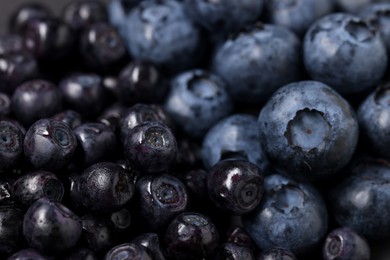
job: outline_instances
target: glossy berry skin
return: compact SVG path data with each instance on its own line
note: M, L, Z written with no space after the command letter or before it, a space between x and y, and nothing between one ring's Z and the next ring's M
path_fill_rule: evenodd
M0 56L0 61L2 65L0 68L0 91L7 94L12 94L19 85L28 80L32 79L37 76L39 71L38 64L36 60L29 52L25 51L20 52L12 53L5 53Z
M242 217L243 221L244 227L261 250L266 250L275 247L279 247L291 250L295 254L299 255L308 253L317 247L325 236L328 228L328 214L326 206L321 194L313 186L308 183L294 181L293 179L284 177L282 175L274 174L265 177L265 193L261 203L254 211Z
M162 101L165 96L168 87L162 75L159 71L156 66L149 62L138 60L134 60L125 66L121 71L118 77L118 92L117 94L119 99L123 104L130 105L137 103L157 103Z
M219 235L215 226L208 217L198 213L187 212L179 215L172 220L165 232L164 241L169 258L177 260L182 259L194 260L197 259L203 259L211 256L215 251L218 245L219 239Z
M24 152L26 160L36 169L43 169L53 171L64 169L70 162L77 146L77 142L73 132L65 123L52 119L42 119L37 121L28 129L24 139Z
M163 172L169 169L169 168L175 160L177 155L177 144L176 139L173 133L165 124L151 121L147 121L135 127L129 132L124 145L124 154L128 163L143 173L154 173Z
M183 131L189 136L201 139L211 127L220 120L230 114L233 110L232 101L228 93L224 82L217 76L200 69L194 69L177 75L171 82L170 86L170 90L165 101L165 109L170 116Z
M69 108L74 110L79 113L86 118L93 118L100 114L103 110L107 103L107 94L104 89L102 83L102 78L98 75L94 73L75 73L62 79L59 84L59 88L63 96L64 102Z
M13 184L12 192L15 202L25 208L27 208L37 200L43 197L49 198L51 200L60 202L64 194L64 186L61 180L57 178L57 176L50 172L41 170L39 171L33 171L25 174L19 177Z
M390 231L390 226L388 220L390 215L389 206L389 198L390 194L388 186L388 181L390 177L390 165L388 161L382 159L358 158L345 170L345 178L340 181L327 191L331 213L339 225L348 227L369 239L379 240L389 237Z
M235 215L241 215L249 212L259 205L263 195L263 186L264 178L258 167L254 164L246 160L239 160L222 160L210 169L207 176L207 184L208 194L213 203L219 208Z
M224 243L218 247L215 255L213 259L220 260L227 260L225 259L234 260L238 260L242 259L251 260L255 260L255 258L254 254L250 248L245 247L232 243Z
M22 36L18 34L14 34L10 33L11 34L5 34L0 36L0 55L2 55L8 53L18 53L23 51L24 49L23 38Z
M164 255L163 250L160 244L160 240L158 234L156 233L143 233L132 240L132 243L140 245L146 247L150 252L154 260L164 260L166 259Z
M289 250L281 248L272 248L270 249L269 249L260 253L256 259L257 260L297 260L296 256Z
M114 133L111 128L106 125L102 123L84 123L74 129L74 133L77 139L78 143L78 153L79 157L75 159L82 165L88 166L101 161L113 159L115 157L117 145L116 137Z
M172 130L173 124L172 126L171 120L164 109L158 105L152 104L138 103L123 111L122 116L119 121L120 133L120 137L123 143L124 142L132 129L137 126L147 121L154 121L162 123L168 125Z
M22 230L23 220L23 216L24 212L17 207L13 206L1 206L0 209L0 252L9 254L14 252L20 248L22 244L23 240Z
M7 258L7 260L27 260L31 259L38 260L47 260L51 258L41 254L42 253L37 250L32 248L25 248L27 249L22 249L16 252Z
M96 71L103 72L115 71L127 62L128 54L124 41L115 28L107 23L100 22L93 24L84 30L80 36L79 50L84 62L87 67Z
M334 0L304 0L286 1L272 0L270 1L265 1L265 8L266 10L265 15L269 23L285 26L293 31L299 35L304 35L307 30L314 21L332 12L333 10Z
M120 166L114 163L108 162L99 162L88 167L74 182L74 193L77 200L86 208L94 212L110 213L123 208L128 204L135 191L134 183L130 174Z
M345 260L359 259L366 260L370 259L370 248L365 238L360 235L353 230L349 228L345 227L341 227L331 231L327 236L322 248L323 256L323 260L332 260L336 259Z
M77 112L69 109L58 113L51 117L54 119L62 122L66 124L72 129L74 129L82 124L82 119L81 115Z
M358 17L350 14L342 13L328 15L322 18L312 25L305 35L303 49L304 64L308 72L312 79L323 82L343 94L351 94L360 92L368 89L378 84L382 78L387 67L388 62L386 48L379 33L365 21Z
M16 88L11 98L11 105L12 111L16 119L18 120L26 126L29 126L39 119L46 118L52 116L60 111L62 107L62 98L60 90L52 82L44 80L37 79L33 80L27 81Z
M261 13L263 10L264 0L254 0L242 1L238 0L216 1L188 0L184 0L185 7L188 14L195 22L205 28L210 32L224 34L238 30L255 22L259 18Z
M201 40L200 31L192 22L186 14L182 1L164 0L162 1L143 1L132 10L125 21L123 30L128 49L133 57L136 59L146 60L165 68L169 72L174 72L187 69L195 65L199 51L198 50Z
M260 134L260 141L273 166L279 171L301 180L312 181L329 178L348 163L354 153L358 139L358 123L354 111L348 102L335 91L325 84L314 81L302 81L289 84L278 90L268 101L261 111L258 118Z
M104 4L100 1L83 0L74 1L67 4L63 10L62 15L62 19L76 32L78 32L97 22L108 22L108 15L107 10Z
M137 182L136 187L139 200L139 208L137 211L142 221L146 223L148 230L157 230L158 228L165 227L174 217L187 210L189 203L189 197L188 192L184 184L178 179L165 173L164 175L141 177Z
M30 21L35 19L46 18L52 17L52 13L51 10L49 10L47 6L39 3L27 3L22 5L13 12L10 17L9 22L9 28L10 32L15 33L21 34L24 31L26 24Z
M0 123L0 171L8 170L20 163L23 156L23 143L24 135L22 131L17 124L12 121L6 120L1 120Z
M226 82L228 92L232 98L236 101L248 104L257 104L266 100L275 90L284 85L299 79L302 71L301 43L298 37L292 32L286 28L274 25L257 23L232 36L216 48L212 61L212 72L219 76Z
M123 243L125 244L120 244L110 249L106 254L104 258L104 260L112 260L123 259L142 260L152 260L153 258L147 250L146 248L140 245L133 243Z
M359 12L359 16L363 18L366 21L372 26L376 28L380 33L385 44L386 48L389 53L390 49L390 31L389 27L390 23L390 15L389 17L390 9L390 3L374 3L364 6L363 9Z
M92 215L88 214L81 217L82 225L82 237L86 242L88 248L94 252L99 253L105 252L114 246L115 241L113 232L110 227L108 222L104 218L97 216Z
M203 140L202 145L201 152L203 163L206 169L210 169L214 165L220 161L232 157L243 158L258 166L262 172L265 172L269 166L268 160L263 150L259 141L259 131L256 117L248 114L234 114L222 120L213 126L207 133Z
M29 51L39 60L54 61L58 61L67 57L74 50L75 39L69 26L62 21L62 20L50 17L51 18L43 18L31 20L27 23L23 32L24 42L25 48Z
M119 140L120 138L120 121L123 116L128 108L118 103L114 103L106 108L100 115L97 119L97 122L103 123L104 124L111 128L118 137Z
M30 246L43 252L52 253L56 252L57 253L74 247L80 237L82 230L82 225L79 217L63 205L60 203L52 201L47 198L41 198L32 204L27 211L24 217L23 226L23 233L25 238Z
M359 106L357 113L360 129L365 138L365 141L373 153L385 158L390 158L390 148L389 150L390 141L389 134L390 120L386 120L390 114L389 99L390 101L390 83L385 83L376 88L376 90L369 94Z

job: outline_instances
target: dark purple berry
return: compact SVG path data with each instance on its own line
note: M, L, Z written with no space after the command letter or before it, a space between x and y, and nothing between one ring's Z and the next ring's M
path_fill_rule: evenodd
M243 259L248 260L255 260L255 258L254 254L250 248L245 247L232 243L224 243L217 248L216 253L213 259L220 260L239 260Z
M128 209L124 208L117 211L111 213L110 218L110 222L116 232L122 232L127 231L131 224L131 214Z
M24 30L27 23L31 20L35 19L52 17L51 9L50 11L47 7L48 6L38 3L27 3L20 6L11 14L9 22L9 30L14 33L22 33Z
M25 238L30 246L44 252L53 253L57 253L74 247L80 237L82 230L82 226L80 218L62 204L57 202L52 201L47 198L41 198L32 204L27 211L24 217L23 226L23 233Z
M66 110L56 114L51 118L60 121L66 124L72 129L74 129L82 124L82 120L83 120L80 114L77 112L73 110Z
M262 252L258 255L257 260L297 260L296 256L289 250L281 248L272 248Z
M20 163L23 156L23 143L24 135L22 131L17 124L12 121L6 120L2 120L0 123L0 170L8 170Z
M18 251L6 259L9 260L49 260L50 258L41 254L42 253L37 250L32 248L26 248L28 249L23 249Z
M114 235L107 221L101 217L90 215L92 214L87 214L81 218L83 230L82 232L82 236L87 242L88 248L97 253L105 252L114 246Z
M177 143L174 135L166 125L158 122L147 121L135 127L129 132L124 145L124 150L125 156L130 165L132 165L139 170L145 173L154 173L166 171L176 159L177 149Z
M11 101L10 96L4 93L0 93L0 118L9 116L9 115L11 111Z
M105 254L104 260L115 260L122 259L141 260L151 260L153 259L149 252L148 252L146 248L140 245L132 243L125 243L116 246L109 250L106 255Z
M164 260L166 259L164 255L163 250L160 244L160 240L157 233L143 233L132 240L132 243L140 245L146 247L150 252L153 257L154 260Z
M73 132L65 123L52 119L41 119L34 123L28 130L24 139L24 151L25 157L32 165L35 169L60 170L67 166L72 159L75 150L77 146L76 138Z

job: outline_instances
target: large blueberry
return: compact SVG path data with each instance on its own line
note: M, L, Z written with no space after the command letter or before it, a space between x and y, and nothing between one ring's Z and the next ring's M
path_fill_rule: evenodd
M382 78L387 67L388 62L386 48L382 40L380 33L359 17L350 14L342 13L328 15L319 20L310 27L305 36L303 50L305 67L312 78L327 84L343 94L350 94L360 92L368 89L376 85Z
M198 49L201 39L199 30L185 13L183 5L180 1L166 0L160 1L143 1L132 10L125 22L125 38L129 50L133 57L140 59L147 60L159 65L164 65L168 71L176 71L189 68L193 66L198 55Z
M60 203L52 201L47 198L41 198L32 204L27 211L24 217L23 226L23 233L25 238L30 246L43 252L56 253L72 248L73 248L79 239L82 231L82 225L79 217L63 205Z
M358 158L345 171L346 177L328 190L329 203L331 211L336 221L339 225L349 227L370 239L374 239L378 240L390 237L390 223L388 220L390 217L390 167L389 162L382 159Z
M260 139L256 117L246 114L234 114L220 121L209 130L203 140L201 153L204 166L208 169L223 159L226 159L231 157L244 158L258 166L262 172L266 171L269 165L268 160L261 146L259 139Z
M326 234L328 227L328 214L326 206L320 193L314 187L307 183L297 182L292 179L284 177L276 174L265 177L265 193L262 201L256 209L248 214L242 217L245 228L259 247L264 251L273 247L279 247L291 250L295 254L301 255L309 252L319 246Z
M197 23L213 33L226 33L240 29L255 22L259 17L263 9L264 1L262 0L235 0L215 1L193 0L183 0L184 3L189 16Z
M289 84L275 92L261 111L258 118L260 134L260 141L273 166L281 172L289 174L295 178L310 181L326 178L331 176L347 164L355 151L359 135L357 118L350 104L335 91L323 83L312 81L302 81Z
M234 100L247 103L258 103L266 100L275 90L284 85L299 79L302 70L301 43L298 37L288 29L283 27L269 24L257 24L247 28L243 31L228 39L216 49L212 62L212 71L226 82L228 92Z
M171 81L170 90L165 102L165 108L167 112L176 123L190 136L199 138L203 137L210 128L221 119L229 115L233 110L232 102L230 97L227 92L225 84L220 78L203 70L195 69L178 75Z

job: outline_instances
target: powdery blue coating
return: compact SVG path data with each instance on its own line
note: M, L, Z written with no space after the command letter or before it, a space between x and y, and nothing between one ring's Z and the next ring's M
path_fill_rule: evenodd
M265 193L261 203L254 211L242 217L243 221L244 227L261 250L267 250L276 247L287 249L297 255L308 253L321 243L326 234L328 226L328 214L326 206L320 193L314 187L307 183L301 183L280 175L274 174L265 178Z
M212 61L212 71L226 82L228 91L231 97L236 101L255 104L266 100L276 90L283 85L300 79L302 69L301 43L296 35L286 28L279 26L264 24L266 25L258 24L241 33L236 36L228 39L216 49Z
M229 115L233 110L232 101L226 90L225 83L219 77L202 70L196 69L179 74L172 80L169 93L165 101L165 110L176 123L190 136L199 138L203 137L210 128L221 119Z
M335 91L323 83L312 81L302 81L289 84L280 89L273 95L262 109L258 119L260 135L260 141L273 166L281 172L302 180L311 181L330 177L347 164L354 152L357 144L359 133L357 118L351 106Z
M304 64L308 72L313 79L327 84L342 94L350 94L360 92L368 89L376 85L382 78L387 67L388 62L386 48L379 33L371 26L359 17L350 14L342 13L337 13L328 15L319 20L311 26L304 38L303 53Z
M328 192L330 211L337 223L341 226L346 226L354 230L364 236L369 240L381 240L390 237L390 169L388 161L357 158L353 165L345 171L346 178L336 184Z
M146 60L158 65L162 65L166 66L168 70L176 71L191 67L196 60L200 41L200 31L186 15L182 3L177 1L169 0L164 0L160 1L143 1L132 10L125 21L124 36L128 48L133 58Z
M236 153L242 156L259 167L261 172L267 172L269 165L269 163L267 158L261 147L258 126L256 118L255 116L244 114L234 114L220 121L209 130L203 140L201 152L203 163L207 170L209 169L223 158L227 153Z
M214 0L210 1L198 0L183 0L184 3L189 16L197 23L213 33L225 33L236 30L251 24L258 19L263 9L264 1L262 0Z
M299 35L303 35L313 22L325 15L331 13L333 10L333 0L291 0L287 1L283 0L270 0L266 2L266 15L267 19L270 23L285 26L293 31Z
M374 153L382 157L390 158L390 88L390 84L384 84L379 87L366 98L361 104L358 109L358 118L360 129L367 143Z

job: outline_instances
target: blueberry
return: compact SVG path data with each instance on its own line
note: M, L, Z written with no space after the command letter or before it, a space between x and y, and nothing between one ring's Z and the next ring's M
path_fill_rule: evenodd
M7 260L32 260L30 259L39 260L49 260L50 258L46 256L41 254L42 253L37 250L32 248L25 248L27 249L22 249L16 252L7 258Z
M232 243L223 243L217 248L216 253L213 259L220 260L227 260L225 259L234 260L238 260L242 259L249 260L255 260L255 257L253 252L249 248L245 247Z
M41 198L32 204L27 211L24 217L23 224L23 233L25 238L30 246L43 252L52 253L57 253L74 247L80 237L82 230L82 225L79 217L62 204L61 203L52 201L47 198Z
M176 260L183 259L193 260L198 259L204 259L211 256L215 251L218 245L219 239L219 234L215 226L208 217L198 213L187 212L179 215L173 219L166 230L164 240L169 257Z
M12 94L18 86L26 81L37 77L38 73L38 64L35 58L29 53L25 51L20 52L12 53L5 53L0 56L0 62L2 65L0 68L0 91L8 94Z
M241 215L250 212L259 205L263 195L263 174L256 165L245 160L222 160L211 168L207 176L207 188L209 197L217 207L230 213L237 215Z
M115 28L107 23L101 22L99 23L95 23L88 27L81 33L80 38L79 50L86 66L89 68L102 73L115 72L127 62L128 55L124 41Z
M131 105L137 103L157 103L163 100L167 91L167 85L162 75L159 71L156 66L148 62L139 60L135 60L126 65L121 71L118 77L118 92L117 94L119 99L124 104Z
M124 116L125 112L128 108L118 103L114 103L106 108L100 115L97 119L97 123L98 122L102 123L111 128L111 130L115 133L118 138L118 141L120 141L120 121L123 116Z
M62 96L60 90L52 82L38 79L36 80L31 80L24 83L16 88L11 98L11 105L12 111L16 118L22 123L27 126L29 126L39 119L46 118L52 116L60 111L62 107Z
M163 67L169 72L174 72L191 68L195 65L199 52L198 50L201 42L200 30L193 24L189 17L185 14L185 10L182 1L164 0L162 1L141 1L137 6L133 8L123 24L124 37L127 43L128 49L133 57L137 59L147 60L153 63Z
M167 112L176 123L187 134L192 137L202 138L211 127L220 120L230 114L233 110L232 102L230 97L227 92L225 84L220 78L203 70L197 69L184 72L175 77L170 84L170 91L165 101L165 108Z
M260 168L261 172L266 172L269 165L268 160L260 144L258 126L256 117L246 114L234 114L220 121L209 130L203 140L201 153L204 166L209 169L218 162L223 159L226 159L232 157L243 158L255 164Z
M61 180L58 179L56 175L50 172L41 170L39 171L33 171L25 174L19 177L13 184L12 192L15 202L22 206L27 208L37 200L43 197L48 198L53 201L61 201L64 194L64 186Z
M54 119L62 122L66 124L72 129L74 129L82 124L82 119L81 114L73 110L68 109L58 113L51 117Z
M73 109L84 117L89 118L93 118L100 114L103 110L107 103L107 95L103 87L102 82L102 78L98 75L94 73L74 73L74 74L67 76L61 80L59 84L59 88L63 96L64 102L69 108Z
M197 23L213 33L225 34L242 28L255 22L260 16L265 1L261 0L254 0L242 1L238 0L216 1L190 0L183 0L184 3L189 16Z
M9 95L0 92L0 118L8 117L11 112L11 99Z
M337 8L342 11L350 13L356 13L360 11L363 8L374 1L378 1L376 0L333 0L335 3Z
M328 224L328 214L326 206L321 194L310 183L297 182L289 178L276 174L265 177L265 193L261 203L256 209L248 214L242 216L244 227L261 250L266 250L275 247L279 247L291 250L294 254L301 255L312 251L319 246L322 240L326 235Z
M389 134L390 120L386 119L390 117L390 109L389 105L390 97L390 83L384 83L377 87L376 90L369 94L361 104L358 109L358 119L360 128L365 141L368 145L370 150L381 157L390 158L390 148L389 150L390 141Z
M77 146L77 144L75 136L71 129L65 123L52 119L42 119L35 122L28 130L24 139L24 151L25 157L35 169L45 169L50 171L53 170L53 171L62 169L69 164L72 159L74 153Z
M360 235L353 230L349 228L345 227L341 227L331 231L327 236L322 248L323 256L323 260L344 259L370 259L370 248L365 238Z
M169 175L160 175L156 176L149 176L141 177L137 182L136 186L139 199L139 208L137 211L140 216L142 222L146 223L148 230L156 230L159 228L164 227L176 216L188 209L189 199L188 191L183 183L178 179Z
M114 163L108 162L99 162L88 167L79 177L74 180L74 191L76 199L86 208L95 212L110 213L116 211L125 207L133 196L135 189L132 177L129 173L120 166Z
M260 134L260 141L273 166L280 171L302 180L313 181L328 178L335 174L348 163L355 151L358 139L358 123L354 111L348 102L335 91L325 84L314 81L303 81L289 84L278 90L268 101L261 111L258 118Z
M132 220L131 214L128 209L125 208L121 209L110 214L110 221L111 225L116 232L126 232L129 228L131 224L131 220Z
M175 161L177 153L177 144L176 139L173 133L165 124L151 121L147 121L133 128L128 134L124 144L124 154L127 161L131 165L136 169L141 171L143 173L154 173L166 171Z
M296 256L289 250L281 248L271 248L260 253L258 257L257 256L257 260L297 260Z
M104 258L104 260L112 260L123 259L142 260L151 260L153 259L149 252L148 252L146 248L140 245L132 243L123 243L125 244L120 244L110 249L106 254Z
M9 34L5 34L0 36L0 55L3 55L9 53L18 53L23 51L24 49L23 38L21 35L17 34L11 34L13 33Z
M390 192L388 186L390 175L390 165L388 161L381 159L362 158L357 157L345 171L346 177L334 185L327 191L331 213L339 225L348 227L371 240L376 240L388 238L390 233L390 224L388 221L390 214L388 208Z
M0 209L0 252L9 254L15 252L22 245L23 237L22 233L23 217L24 212L20 209L14 206L1 206Z
M264 101L276 90L280 87L286 84L300 79L302 70L301 43L298 37L292 32L286 28L274 25L258 23L245 29L241 32L229 38L216 48L212 61L212 71L226 82L228 92L235 101L252 104L257 104Z
M287 27L299 35L304 35L307 30L313 22L325 15L330 14L333 10L333 0L291 0L287 1L275 0L271 0L269 1L265 1L265 8L266 10L265 15L270 23L281 25Z
M354 94L374 87L382 78L387 67L388 62L386 48L379 33L365 21L354 15L343 13L330 14L320 19L310 27L305 36L303 48L304 63L308 72L313 79L327 84L342 94Z
M114 238L114 234L111 229L108 223L104 218L95 216L90 214L86 214L81 218L82 224L82 237L86 242L89 249L98 254L107 251L114 246L115 241Z
M116 137L114 133L111 128L106 125L102 123L84 123L74 129L74 133L78 141L78 146L79 151L77 160L80 164L85 166L89 166L95 163L105 160L109 160L115 158L116 151L117 145Z
M19 33L19 34L23 32L27 23L32 20L36 19L52 17L53 16L51 11L46 5L39 3L26 3L21 5L10 15L9 24L9 30L14 33Z
M150 251L152 255L154 260L164 260L166 259L164 255L163 250L160 244L160 240L157 233L143 233L132 240L132 243L141 245L142 246L146 247Z
M99 1L83 0L79 0L77 1L69 2L64 8L62 14L62 18L73 30L77 32L82 30L94 23L101 22L108 22L108 15L107 10L103 2Z
M241 225L238 226L233 226L233 227L227 234L227 242L251 249L252 252L256 252L258 250L253 240L248 233Z
M23 157L23 143L24 135L22 131L18 126L18 125L8 120L0 120L0 160L1 162L0 167L0 171L9 170L14 167L19 163Z

